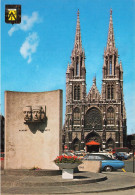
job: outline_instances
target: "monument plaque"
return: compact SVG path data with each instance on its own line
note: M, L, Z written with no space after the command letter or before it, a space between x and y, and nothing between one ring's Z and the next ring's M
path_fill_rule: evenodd
M51 169L55 170L59 169L53 161L55 158L61 154L62 146L61 142L62 140L62 90L55 90L57 91L43 92L37 92L39 93L33 92L16 92L6 91L5 94L5 169L30 169L36 166L42 169ZM37 96L39 101L37 102Z

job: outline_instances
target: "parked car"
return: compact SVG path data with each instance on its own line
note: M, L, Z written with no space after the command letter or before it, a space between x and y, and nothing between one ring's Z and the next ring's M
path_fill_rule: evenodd
M109 152L110 152L111 154L112 150L113 149L109 148L104 151Z
M107 152L100 152L96 153L90 153L93 154L102 154L111 158L114 158L112 154Z
M130 157L133 157L133 152L128 153L130 154ZM134 153L134 158L135 156L135 151Z
M85 154L80 151L75 151L74 154L76 156L83 159L84 155Z
M84 160L98 161L102 161L101 171L102 170L110 172L113 170L115 170L120 169L124 167L124 162L119 160L113 159L109 157L102 154L87 154L84 158Z
M61 154L63 155L70 156L74 156L74 154L70 152L66 151L63 153Z
M120 160L127 160L129 158L128 155L124 154L126 153L119 152L115 152L117 153L113 154L114 158Z
M132 158L131 157L130 153L125 152L121 152L124 153L126 155L127 155L128 158Z

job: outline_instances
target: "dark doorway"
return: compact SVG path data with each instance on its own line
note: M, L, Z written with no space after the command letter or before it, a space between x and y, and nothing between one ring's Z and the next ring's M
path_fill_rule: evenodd
M109 138L106 143L107 148L110 149L108 148L113 149L114 148L115 144L114 140L111 138Z
M99 145L90 145L92 146L87 146L87 152L91 152L89 153L94 152L99 152Z
M71 148L75 151L79 151L80 149L80 140L77 138L76 137L73 141L72 145L73 147Z
M102 142L100 137L99 134L96 133L96 132L92 132L88 134L85 139L85 143L87 151L88 152L93 152L91 151L98 152L99 152L99 148L101 151ZM88 142L91 142L89 145Z

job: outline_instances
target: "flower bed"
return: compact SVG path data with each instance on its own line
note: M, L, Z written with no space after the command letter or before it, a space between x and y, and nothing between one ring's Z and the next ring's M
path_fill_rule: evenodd
M62 163L78 163L78 164L82 163L82 160L76 156L72 156L60 155L62 156L57 156L57 158L53 161L57 164Z

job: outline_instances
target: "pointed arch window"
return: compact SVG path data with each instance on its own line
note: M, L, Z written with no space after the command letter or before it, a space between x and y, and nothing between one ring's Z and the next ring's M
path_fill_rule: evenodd
M114 92L113 94L114 89L113 91L113 84L111 87L111 99L115 98L114 97Z
M110 125L114 125L114 109L111 107L109 107L107 111L107 124Z
M114 140L111 138L109 138L106 143L108 149L109 148L114 148L115 144Z
M114 86L112 85L108 85L107 90L107 99L114 99Z
M76 75L79 75L79 60L77 56L76 61Z
M78 95L77 93L78 97L78 100L80 100L80 86L78 86Z
M81 56L80 66L82 67L82 63L83 59Z
M80 86L78 85L77 87L75 84L74 89L74 100L80 100Z
M74 86L74 100L77 100L77 86Z
M109 74L112 75L112 56L110 56L109 65L110 66L109 69Z
M116 56L114 56L114 74L115 76L115 72L116 62Z
M75 138L72 143L73 149L75 151L79 151L80 149L80 140L77 138Z
M80 121L81 117L80 110L78 107L76 107L73 112L73 124L76 125L80 125Z
M107 98L110 99L110 85L108 85L107 94Z

